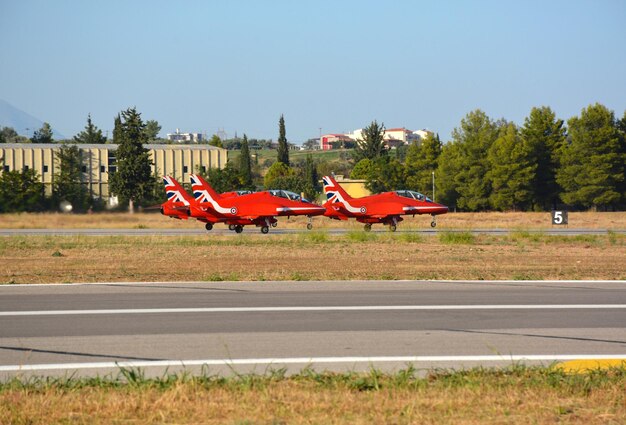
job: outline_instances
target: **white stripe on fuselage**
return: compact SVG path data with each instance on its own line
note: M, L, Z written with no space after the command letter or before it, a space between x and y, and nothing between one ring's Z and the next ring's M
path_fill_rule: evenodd
M363 214L360 207L356 207L352 206L349 202L344 199L339 190L340 189L335 189L335 195L339 201L343 204L344 208L351 213L356 213Z
M211 197L206 189L202 190L198 190L194 191L194 194L198 192L200 193L200 196L196 196L196 199L199 200L203 197L204 197L204 202L211 204L211 205L216 212L223 214L230 214L231 212L231 208L226 208L221 206Z

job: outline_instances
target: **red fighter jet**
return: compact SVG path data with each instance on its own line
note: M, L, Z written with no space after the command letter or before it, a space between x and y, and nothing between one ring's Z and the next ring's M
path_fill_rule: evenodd
M277 216L297 216L304 215L309 217L308 229L312 229L311 217L324 214L326 208L314 204L292 192L281 190L272 190L234 196L223 196L214 191L208 183L199 175L191 174L190 177L196 204L192 204L191 211L191 216L198 216L205 213L206 227L209 231L214 223L222 222L227 224L230 230L241 233L245 225L255 225L261 228L261 233L268 233L270 226L277 227Z
M430 227L436 227L435 215L448 213L448 207L434 202L422 194L414 191L406 190L401 190L373 195L360 198L352 198L335 180L332 176L323 176L324 191L328 201L322 205L327 209L324 215L332 219L343 220L354 218L358 221L365 224L365 230L370 231L373 223L382 223L388 225L391 231L395 231L398 222L403 220L402 215L431 214L433 218Z

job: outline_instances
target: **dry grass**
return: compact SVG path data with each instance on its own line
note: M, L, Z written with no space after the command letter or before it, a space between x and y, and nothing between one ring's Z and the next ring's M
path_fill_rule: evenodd
M317 280L398 279L626 279L626 237L622 235L563 237L519 232L509 236L475 236L463 233L449 239L444 232L438 237L408 233L392 234L377 234L353 231L343 235L330 235L322 231L291 235L260 235L255 234L172 237L153 236L137 237L41 236L17 236L0 238L0 283L31 283L117 281Z
M579 376L570 376L549 370L514 368L508 371L476 371L436 374L423 379L413 377L411 372L389 376L373 371L368 374L306 374L288 378L242 376L232 381L220 379L191 379L162 382L135 382L124 385L97 380L87 385L76 382L47 385L29 385L9 384L0 390L0 423L23 424L76 423L183 423L232 424L333 423L369 424L455 423L468 424L491 423L523 424L530 423L554 423L617 424L626 422L626 375L619 369Z
M5 214L0 216L0 228L152 228L201 228L202 224L192 220L181 221L165 217L157 213L101 213L86 215L53 213ZM450 213L437 218L439 229L469 229L492 228L515 229L551 229L550 212L535 213L505 212L507 213L491 212L487 213ZM597 229L622 230L626 229L626 212L570 212L569 217L569 227ZM319 229L336 228L362 229L362 225L353 220L340 222L321 217L314 218L314 226ZM400 228L430 228L430 216L405 216L405 221L400 224ZM279 218L279 228L305 228L306 218L289 218Z

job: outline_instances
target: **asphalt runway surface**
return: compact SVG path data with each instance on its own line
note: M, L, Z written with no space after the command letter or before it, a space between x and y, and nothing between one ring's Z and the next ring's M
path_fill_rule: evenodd
M150 376L181 370L224 374L265 371L284 367L291 373L310 366L318 370L368 370L371 366L387 371L405 368L409 363L420 369L510 365L514 363L545 364L572 359L626 359L626 281L509 281L487 282L355 281L351 282L240 282L132 283L53 285L0 285L0 380L19 375L103 375L117 371L119 366L140 367Z
M239 235L224 226L216 226L210 231L206 231L202 226L195 229L99 229L95 228L75 229L0 229L0 236L26 236L30 235L45 236L72 236L76 235L95 236L168 236L231 235L236 236ZM438 233L447 232L459 233L468 231L474 234L506 235L520 230L502 229L434 229L430 228L418 229L404 229L400 225L395 233L418 233L424 235L434 235ZM556 227L555 228L526 230L523 232L551 235L576 236L585 235L605 235L610 231L607 229L593 229ZM270 228L269 235L278 235L295 234L311 232L304 227L297 229ZM332 235L338 235L361 229L331 228L314 228L314 230L327 232ZM261 234L260 229L253 226L245 226L243 234ZM387 226L376 225L372 226L372 233L389 233ZM611 230L612 233L626 234L626 229Z

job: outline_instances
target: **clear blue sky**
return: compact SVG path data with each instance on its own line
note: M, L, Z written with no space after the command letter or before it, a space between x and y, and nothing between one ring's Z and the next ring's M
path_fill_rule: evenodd
M533 106L549 105L565 120L591 103L601 102L621 117L626 107L626 0L577 1L388 1L170 1L0 0L0 98L43 120L68 137L82 130L89 112L98 127L111 131L114 116L121 110L135 105L145 119L156 119L163 127L161 135L176 129L214 133L219 129L258 138L277 138L280 113L285 115L288 140L299 143L322 133L351 131L363 127L375 119L390 127L427 128L440 133L444 141L468 112L479 107L493 118L505 118L521 124Z

